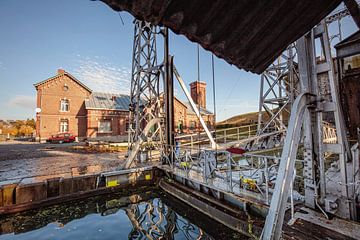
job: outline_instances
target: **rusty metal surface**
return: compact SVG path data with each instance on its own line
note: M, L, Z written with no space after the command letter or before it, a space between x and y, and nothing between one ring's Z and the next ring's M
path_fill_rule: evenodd
M360 31L358 31L353 34L336 45L335 45L337 56L337 60L340 71L339 78L340 76L339 85L341 94L340 95L341 102L343 110L344 117L348 132L350 138L354 140L357 139L357 129L360 125L360 94L359 96L360 88L360 67L359 63L360 45Z
M348 37L342 41L335 45L336 53L337 58L343 58L356 55L356 54L360 54L360 30L358 30L358 31Z
M296 40L308 31L335 8L342 0L256 0L182 0L101 0L117 11L127 11L138 19L148 21L158 25L165 25L178 34L183 34L190 40L198 43L204 48L212 52L217 56L238 67L256 73L262 73L288 45Z
M347 125L349 135L351 139L357 139L357 127L360 126L360 98L359 94L360 90L360 68L355 70L351 71L344 76L341 80L340 84L341 92L342 92L341 97L344 116L346 125Z
M356 0L344 0L345 5L349 11L354 21L358 27L359 29L360 27L360 8Z

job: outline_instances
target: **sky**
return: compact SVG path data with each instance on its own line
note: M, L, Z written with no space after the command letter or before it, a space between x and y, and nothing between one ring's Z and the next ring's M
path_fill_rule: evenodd
M100 1L77 0L0 0L0 119L23 119L35 117L36 100L36 91L33 84L56 75L57 69L62 68L73 75L94 91L129 94L130 90L133 33L134 31L133 18L130 14L123 12L119 14ZM242 113L258 111L260 76L239 69L215 57L216 113L217 122ZM192 82L197 80L197 44L191 42L184 37L170 32L170 54L174 56L174 64L187 85ZM200 80L207 82L207 109L214 110L211 58L211 53L200 47ZM343 37L348 36L356 30L355 25L350 17L346 17L342 22ZM163 60L162 39L158 39L158 62ZM184 95L177 84L174 94L185 101ZM329 30L336 32L336 26L332 25ZM334 39L334 44L339 40Z

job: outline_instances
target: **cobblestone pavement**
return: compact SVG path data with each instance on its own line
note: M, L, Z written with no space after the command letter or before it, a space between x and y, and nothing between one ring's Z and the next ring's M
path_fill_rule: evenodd
M75 150L74 147L78 144L47 144L11 142L13 143L0 143L0 182L11 180L35 177L41 177L45 178L57 176L74 176L101 172L115 170L124 159L124 152L110 153L99 153L89 152L82 150Z

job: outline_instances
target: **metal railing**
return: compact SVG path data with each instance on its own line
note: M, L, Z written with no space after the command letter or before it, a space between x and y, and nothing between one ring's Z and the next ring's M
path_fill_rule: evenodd
M324 122L323 123L323 128L322 126L323 136L323 142L326 143L336 143L337 141L337 137L336 128L331 125L330 123Z
M256 135L257 127L256 123L251 125L247 125L222 129L218 129L215 131L210 131L217 143L225 143L242 140L242 139L251 137ZM206 144L210 143L210 141L207 137L205 131L200 133L196 133L176 136L174 140L181 142L181 146L189 146L194 147L195 145Z
M212 187L215 189L219 189L241 196L248 196L253 197L268 205L270 204L270 199L275 187L275 181L277 176L278 168L280 161L280 157L249 154L239 155L234 155L226 151L219 151L181 146L174 147L170 146L168 155L162 154L166 161L174 172L181 172L187 179L197 181ZM295 161L302 164L302 160ZM302 177L296 176L302 181Z

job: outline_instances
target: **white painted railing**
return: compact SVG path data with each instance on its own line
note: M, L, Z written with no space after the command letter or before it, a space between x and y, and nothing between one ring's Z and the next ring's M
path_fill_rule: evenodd
M256 135L257 127L257 124L247 125L222 129L217 129L215 134L215 131L211 131L211 135L212 134L217 143L225 143L237 141ZM175 136L175 140L181 143L182 146L189 146L193 147L196 145L204 144L208 144L209 140L207 137L205 132L201 132L199 133L195 133L183 135Z

